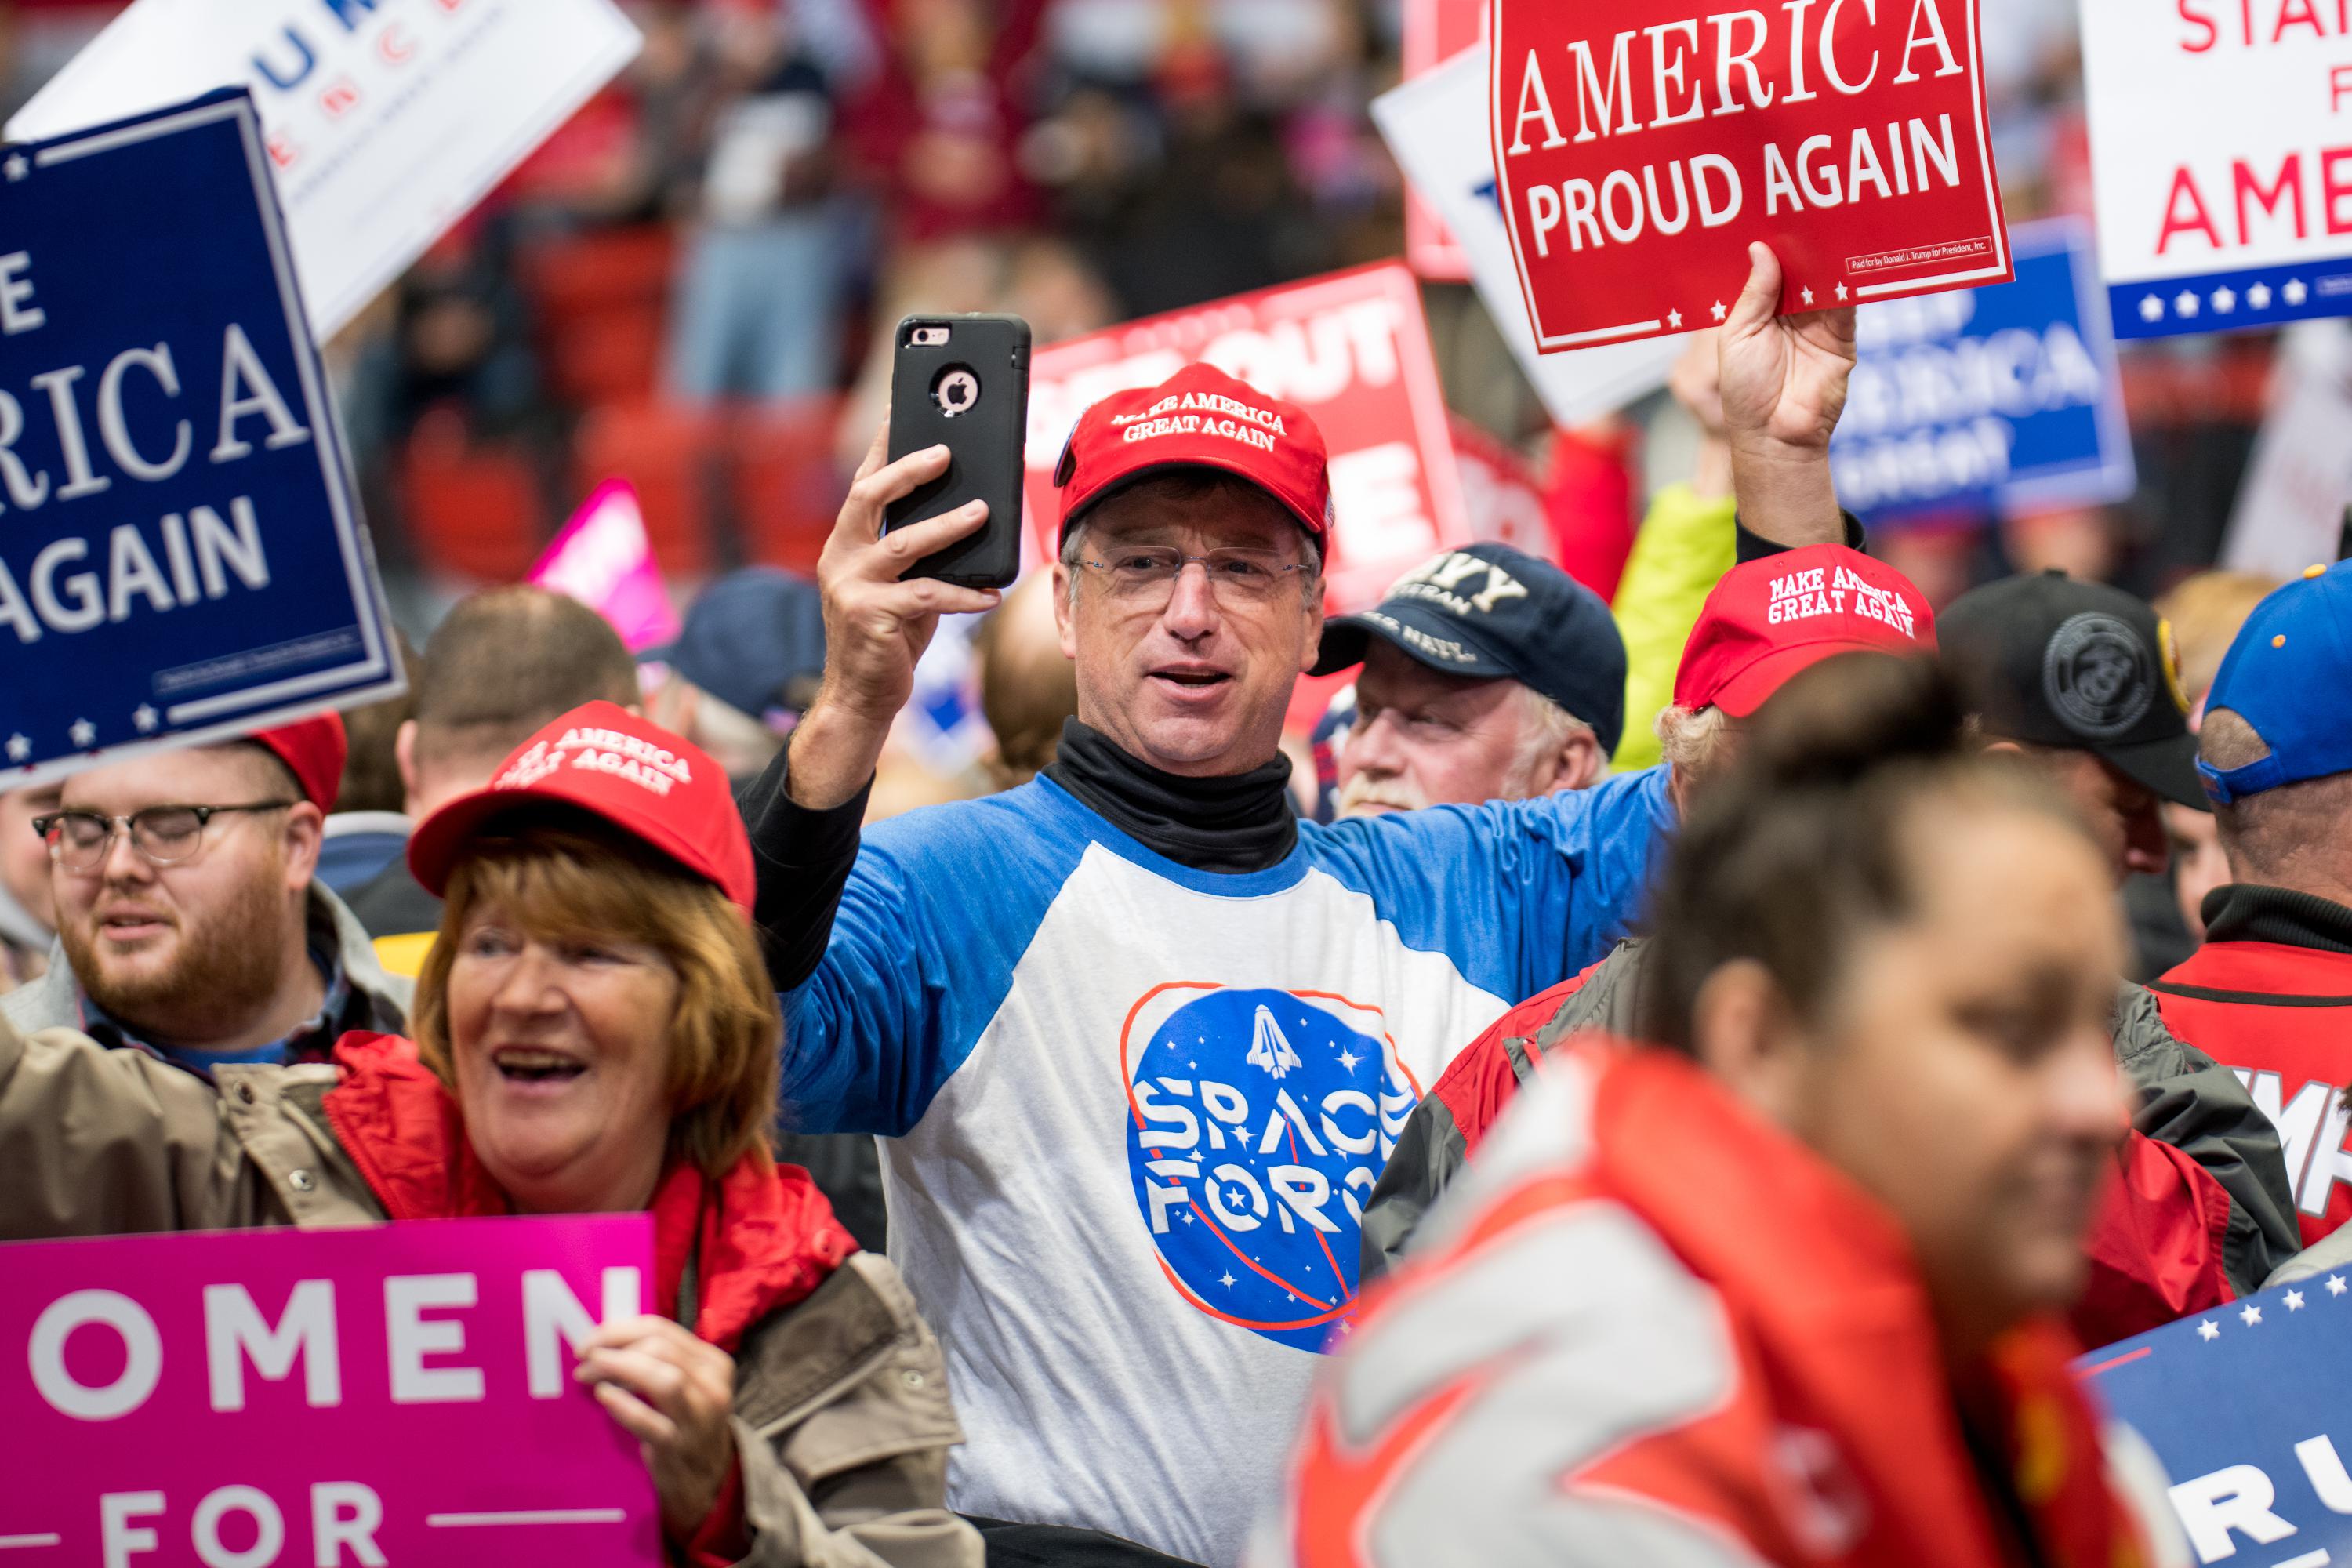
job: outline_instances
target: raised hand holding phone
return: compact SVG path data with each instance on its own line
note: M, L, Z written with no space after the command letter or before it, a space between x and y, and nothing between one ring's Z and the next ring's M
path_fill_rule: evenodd
M1031 332L1026 322L1014 316L975 314L906 318L897 329L887 452L893 460L933 446L945 447L950 458L944 471L887 506L886 532L951 512L976 500L987 504L988 519L984 528L916 563L905 574L978 588L1003 588L1018 575Z

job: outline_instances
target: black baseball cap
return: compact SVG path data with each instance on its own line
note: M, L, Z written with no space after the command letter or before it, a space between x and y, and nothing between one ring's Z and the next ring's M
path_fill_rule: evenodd
M1517 679L1591 726L1605 752L1614 752L1622 732L1627 662L1623 641L1607 605L1558 567L1507 544L1482 542L1443 552L1397 581L1376 609L1331 619L1324 628L1315 675L1331 674L1362 662L1370 637L1379 636L1429 668L1465 678Z
M1990 736L2044 746L2092 752L2168 802L2210 810L2195 765L2196 751L2169 629L2145 601L2117 588L2068 578L2055 570L2039 574L2012 577L1972 590L1953 602L1937 618L1940 657Z

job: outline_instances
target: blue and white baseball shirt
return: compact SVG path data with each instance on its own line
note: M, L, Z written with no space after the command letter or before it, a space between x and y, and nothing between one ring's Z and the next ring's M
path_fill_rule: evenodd
M1050 780L887 821L866 833L815 973L785 996L784 1101L803 1130L882 1133L891 1253L944 1345L967 1444L951 1458L950 1505L982 1517L1093 1526L1204 1564L1233 1563L1290 1445L1321 1346L1345 1331L1357 1278L1360 1212L1411 1109L1452 1058L1510 1005L1600 959L1632 923L1671 812L1663 769L1612 779L1588 792L1299 828L1297 847L1266 870L1199 872L1154 853Z

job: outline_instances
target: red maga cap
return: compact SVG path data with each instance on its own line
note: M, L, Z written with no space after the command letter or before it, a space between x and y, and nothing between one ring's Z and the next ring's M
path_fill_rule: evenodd
M349 752L347 731L340 714L330 712L294 723L253 733L247 738L277 756L295 775L306 798L325 814L333 811Z
M1675 687L1675 706L1693 711L1713 705L1734 717L1746 718L1799 671L1837 654L1856 651L1931 656L1936 650L1933 616L1924 595L1901 573L1843 545L1822 544L1780 553L1735 566L1709 595L1685 649Z
M1087 509L1120 489L1160 469L1204 466L1231 473L1265 491L1290 511L1320 548L1328 549L1331 504L1325 442L1311 418L1293 404L1268 396L1211 365L1195 363L1155 387L1115 394L1087 407L1074 427L1055 470L1054 482L1063 492L1062 537Z
M451 868L469 840L490 818L535 803L565 804L599 816L716 885L748 913L753 904L755 879L749 839L723 771L693 744L607 700L584 704L551 722L508 757L487 787L446 803L418 826L408 843L408 863L417 880L436 896L444 896Z

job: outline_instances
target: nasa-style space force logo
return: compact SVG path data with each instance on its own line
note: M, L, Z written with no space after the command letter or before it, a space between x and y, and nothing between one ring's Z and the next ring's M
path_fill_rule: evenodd
M1160 986L1135 1005L1121 1047L1129 1090L1128 1148L1135 1198L1170 1282L1197 1310L1294 1348L1320 1352L1352 1307L1357 1285L1361 1211L1421 1091L1399 1063L1378 1011L1322 994L1187 985ZM1150 1005L1158 999L1177 1004L1154 1027Z
M2129 731L2149 710L2156 689L2151 651L2135 629L2116 616L2087 611L2071 617L2053 633L2044 653L2044 694L2070 729L2091 740L2116 740Z

